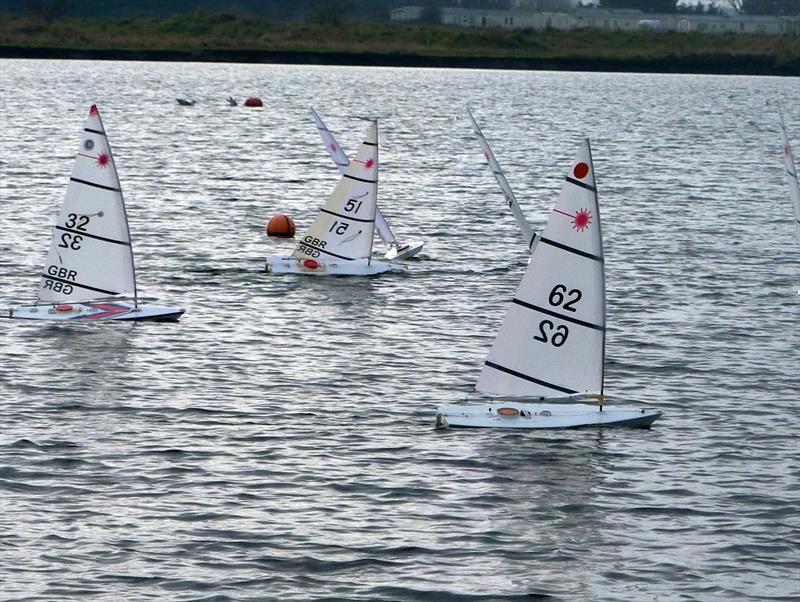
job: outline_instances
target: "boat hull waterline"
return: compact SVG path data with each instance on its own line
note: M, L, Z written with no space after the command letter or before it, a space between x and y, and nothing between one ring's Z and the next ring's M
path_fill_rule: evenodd
M294 257L268 256L266 260L266 272L278 275L289 274L297 274L317 276L370 276L390 272L401 272L405 271L403 267L388 262L369 260L362 258L337 262L322 262L318 260L301 259Z
M438 407L436 418L436 428L465 427L483 427L529 429L559 429L597 426L606 427L623 427L648 428L662 415L661 411L648 408L630 408L614 406L603 406L602 410L596 404L562 404L540 403L498 402L491 404L455 404Z
M95 301L79 303L44 304L17 307L9 310L7 317L17 319L56 321L76 321L80 322L115 321L177 321L185 311L183 308L158 306L137 306L129 303Z

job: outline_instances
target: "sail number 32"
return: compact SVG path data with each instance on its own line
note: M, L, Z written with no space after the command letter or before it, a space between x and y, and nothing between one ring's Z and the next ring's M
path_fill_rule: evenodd
M539 323L539 335L532 337L537 341L542 342L546 344L549 343L556 347L561 347L567 341L569 334L569 328L564 324L556 326L551 320L545 319ZM576 312L574 305L583 297L581 291L577 289L568 290L566 286L562 284L557 284L552 290L548 298L549 304L554 307L559 307L567 311Z
M86 232L86 227L90 221L90 217L85 215L80 215L73 213L68 213L65 225L68 228L84 232ZM58 247L76 250L80 250L83 236L77 234L63 233L61 236L61 242Z

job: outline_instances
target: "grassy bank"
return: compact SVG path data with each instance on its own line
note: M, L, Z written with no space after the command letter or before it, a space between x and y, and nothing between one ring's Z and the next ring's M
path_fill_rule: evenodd
M800 38L745 35L684 34L665 32L614 32L579 31L571 32L466 28L383 22L355 23L339 26L301 22L272 22L228 15L189 14L159 19L45 21L4 15L0 16L0 57L130 58L134 59L275 62L529 68L543 68L800 75Z

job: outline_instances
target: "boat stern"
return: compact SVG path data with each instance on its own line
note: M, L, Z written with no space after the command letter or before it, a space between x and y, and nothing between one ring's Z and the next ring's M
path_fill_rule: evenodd
M390 248L384 256L385 259L391 261L396 261L409 259L421 252L424 246L424 241L412 241L408 243L398 243L392 244Z

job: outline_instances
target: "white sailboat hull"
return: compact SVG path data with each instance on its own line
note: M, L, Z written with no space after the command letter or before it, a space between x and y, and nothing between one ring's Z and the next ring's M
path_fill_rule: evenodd
M177 321L185 311L183 308L158 306L138 306L128 303L115 301L111 302L97 301L78 303L42 304L10 308L6 317L17 319L35 320L92 322L105 321Z
M461 427L490 428L545 429L558 429L594 426L647 428L663 414L659 411L647 408L627 408L616 406L604 406L602 410L595 404L565 404L505 402L500 401L490 404L455 404L438 407L436 418L436 428Z
M266 257L266 272L274 274L295 274L315 276L371 276L389 272L403 272L405 268L392 263L374 260L370 261L364 258L335 262L324 262L293 257L270 256Z
M384 258L390 261L409 259L421 252L424 246L424 241L412 241L408 243L401 243L393 244L384 256Z

